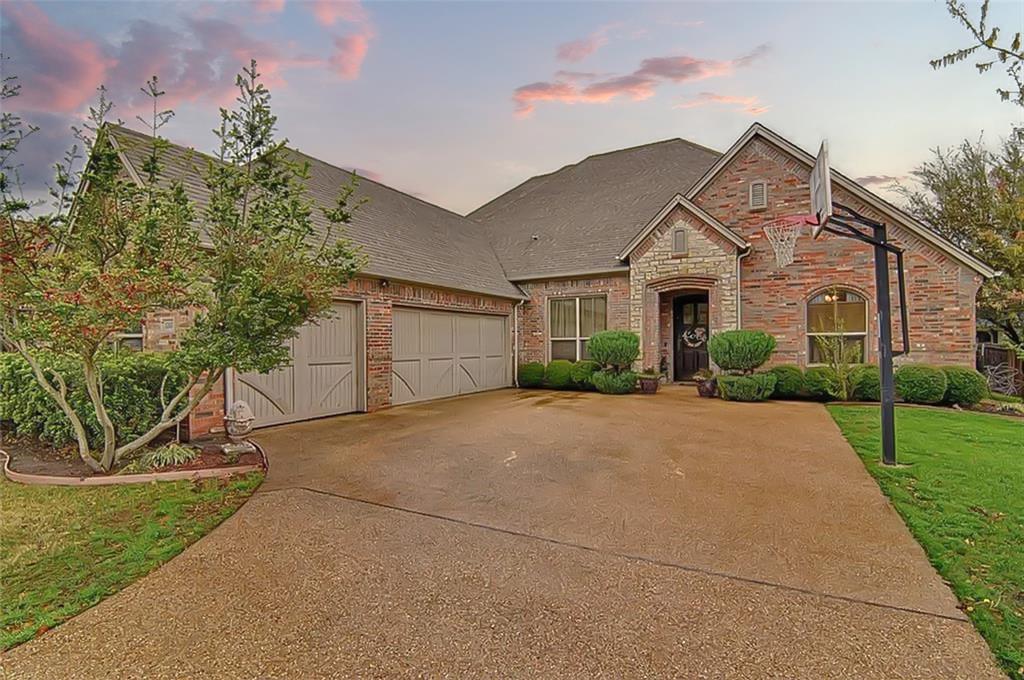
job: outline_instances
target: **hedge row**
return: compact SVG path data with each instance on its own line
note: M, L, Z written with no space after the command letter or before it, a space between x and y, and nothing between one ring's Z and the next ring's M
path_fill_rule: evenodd
M977 370L956 366L937 367L921 364L906 364L896 369L894 379L896 394L906 403L927 404L949 404L972 405L978 403L988 395L987 381ZM835 400L840 393L838 374L829 366L814 366L804 370L794 365L779 365L769 370L778 378L772 396L779 399L809 398L824 401ZM862 365L854 368L848 377L850 398L855 401L879 401L881 397L880 369L874 365Z
M591 390L595 389L592 378L596 373L601 372L600 365L593 361L583 360L576 362L571 362L567 360L554 360L545 366L542 362L531 362L520 365L518 373L518 383L521 388L544 388L564 390Z

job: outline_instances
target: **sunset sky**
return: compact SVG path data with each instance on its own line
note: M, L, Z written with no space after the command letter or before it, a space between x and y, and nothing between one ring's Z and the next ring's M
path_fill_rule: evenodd
M26 142L24 174L37 190L68 139L67 125L80 119L101 83L108 87L118 106L115 114L131 124L141 102L138 89L151 74L158 74L178 115L164 131L170 139L210 151L219 107L232 99L234 74L251 56L257 59L272 91L281 134L305 152L464 213L532 175L551 171L593 153L679 136L723 151L756 119L812 152L824 136L829 139L834 167L879 189L908 172L937 146L946 147L983 132L993 141L1023 119L1020 108L1001 103L993 90L1007 81L1000 69L981 77L969 63L934 72L927 61L966 43L965 34L938 1L894 3L566 3L402 2L372 3L283 0L243 2L26 2L1 0L3 75L19 75L23 95L7 104L44 130ZM1008 33L1024 27L1024 2L995 4L992 19Z

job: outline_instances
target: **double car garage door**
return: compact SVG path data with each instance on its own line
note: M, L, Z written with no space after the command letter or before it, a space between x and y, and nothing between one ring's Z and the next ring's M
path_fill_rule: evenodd
M506 317L395 307L392 312L392 404L398 404L437 398L502 387L510 384ZM336 303L332 317L302 327L298 336L289 342L291 364L268 374L249 373L236 375L234 398L246 401L253 409L258 427L356 411L364 408L362 316L358 303Z

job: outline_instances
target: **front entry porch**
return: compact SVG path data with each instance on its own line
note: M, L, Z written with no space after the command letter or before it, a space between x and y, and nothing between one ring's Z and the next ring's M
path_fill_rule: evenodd
M675 382L691 380L698 371L709 368L707 341L709 334L709 296L707 290L698 292L684 292L666 299L665 303L670 303L672 311L669 332L671 343L671 351L665 352L663 361L667 361L665 373Z

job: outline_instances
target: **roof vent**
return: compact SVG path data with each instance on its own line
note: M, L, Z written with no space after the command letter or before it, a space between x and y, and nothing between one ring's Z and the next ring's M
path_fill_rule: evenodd
M763 210L768 207L767 194L767 182L763 180L755 180L750 183L749 188L749 204L751 210Z

